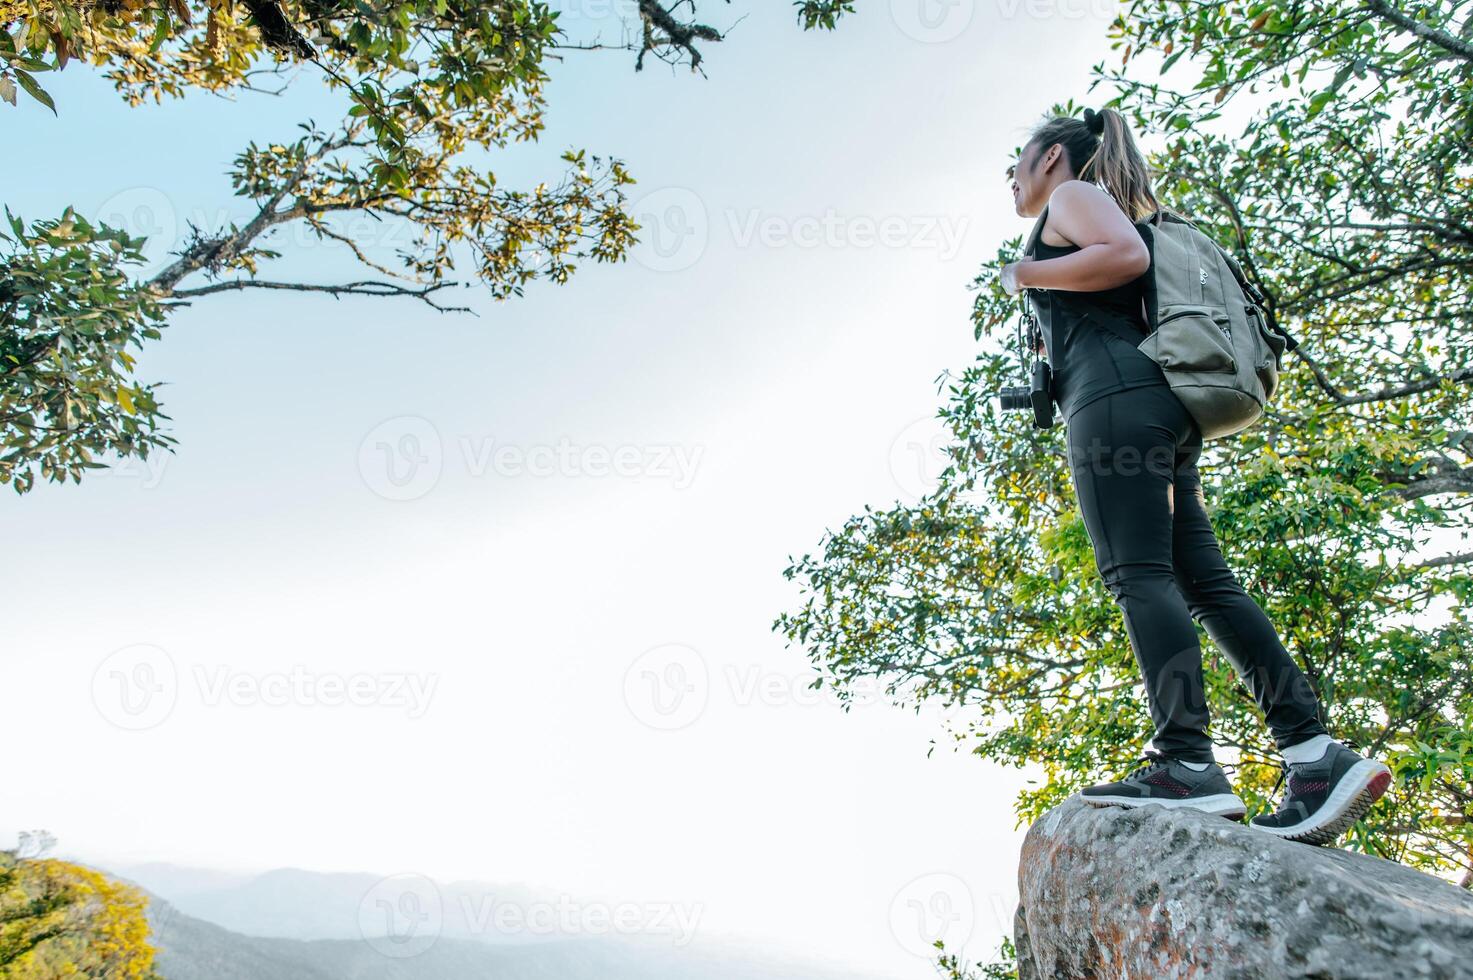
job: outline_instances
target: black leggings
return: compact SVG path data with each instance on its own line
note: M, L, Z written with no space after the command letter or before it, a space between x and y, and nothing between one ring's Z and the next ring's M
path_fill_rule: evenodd
M1066 427L1073 483L1101 576L1123 612L1126 630L1140 668L1155 729L1155 750L1187 761L1212 762L1209 716L1203 690L1202 655L1193 619L1198 620L1230 661L1258 704L1280 749L1325 733L1314 691L1283 645L1265 613L1243 589L1224 560L1207 514L1197 464L1203 441L1196 423L1167 384L1128 389L1098 398L1074 412Z

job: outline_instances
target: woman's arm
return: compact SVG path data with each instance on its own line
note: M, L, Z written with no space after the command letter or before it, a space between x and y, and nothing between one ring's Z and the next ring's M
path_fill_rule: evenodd
M1049 226L1071 243L1080 246L1080 251L1055 258L1011 263L1017 286L1068 291L1098 291L1126 284L1146 272L1150 263L1149 251L1140 234L1113 199L1101 189L1084 181L1072 180L1059 185L1051 196L1049 206Z

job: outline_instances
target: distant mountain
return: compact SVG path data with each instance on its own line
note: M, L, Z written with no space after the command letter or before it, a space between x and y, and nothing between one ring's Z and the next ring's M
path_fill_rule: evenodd
M163 864L147 864L103 869L142 887L152 898L149 914L161 975L168 980L896 980L819 962L805 963L792 956L777 956L698 935L693 923L659 923L675 931L663 934L655 928L622 932L608 927L566 931L533 928L505 929L504 913L555 912L571 904L581 914L598 909L614 912L618 904L577 901L524 887L462 882L440 885L416 876L382 876L281 869L257 875L214 872Z
M188 867L158 862L115 868L109 872L116 876L128 878L154 894L166 896L191 894L234 887L255 877L253 873L223 871Z
M357 939L388 931L388 924L380 925L371 905L379 898L395 899L399 890L391 887L388 895L376 895L385 888L385 877L363 873L327 873L283 868L256 875L205 872L166 864L147 864L107 869L168 901L183 913L245 935L297 939ZM561 897L522 886L466 882L438 885L421 878L419 887L432 889L439 936L511 943L539 940L531 929L496 929L498 908L507 904L515 909L556 906Z
M853 972L786 962L743 951L727 952L605 939L548 942L532 945L504 946L459 939L440 938L414 956L387 956L380 946L367 940L298 940L245 936L189 916L156 897L150 911L154 945L160 950L157 969L166 980L867 980Z

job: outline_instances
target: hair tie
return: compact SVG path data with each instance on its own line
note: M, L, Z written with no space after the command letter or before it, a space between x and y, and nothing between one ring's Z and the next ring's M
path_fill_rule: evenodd
M1083 120L1088 130L1095 135L1102 135L1104 130L1105 118L1102 112L1097 112L1093 109L1085 108L1083 116Z

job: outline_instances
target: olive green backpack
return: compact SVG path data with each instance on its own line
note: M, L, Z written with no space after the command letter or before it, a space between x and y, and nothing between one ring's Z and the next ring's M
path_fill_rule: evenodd
M1289 334L1268 321L1260 292L1245 278L1236 259L1186 219L1161 210L1136 226L1151 249L1152 261L1146 287L1146 310L1151 332L1136 346L1161 367L1172 389L1197 422L1204 439L1220 438L1242 431L1257 422L1278 388L1283 355L1299 345Z

